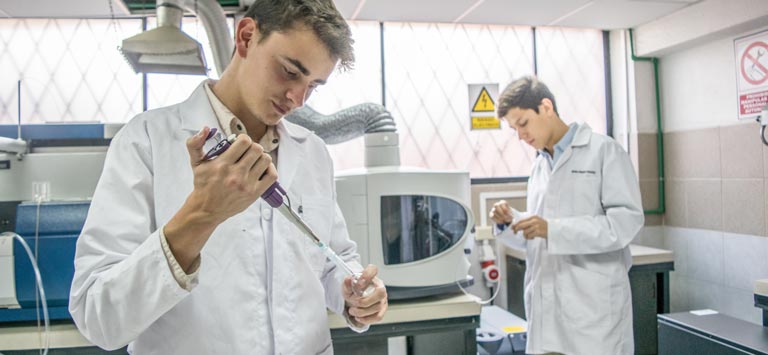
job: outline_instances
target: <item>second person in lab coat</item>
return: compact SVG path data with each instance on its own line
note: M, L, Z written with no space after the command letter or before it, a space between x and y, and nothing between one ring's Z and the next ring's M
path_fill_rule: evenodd
M533 166L528 184L527 209L531 216L513 223L511 209L505 201L496 203L489 215L506 234L519 233L525 238L527 253L524 297L528 327L527 354L555 353L576 355L593 354L613 355L634 353L631 293L628 276L631 263L629 245L644 223L638 182L628 155L612 138L592 132L588 125L573 123L567 126L559 116L553 95L545 85L534 77L525 77L512 82L498 98L498 116L507 122L520 138L539 152Z

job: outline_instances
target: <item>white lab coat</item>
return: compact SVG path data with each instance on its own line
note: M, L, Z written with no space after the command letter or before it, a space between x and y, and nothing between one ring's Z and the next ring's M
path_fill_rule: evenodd
M94 344L107 349L115 349L130 343L129 350L137 354L264 354L272 347L275 354L333 354L325 307L337 313L343 312L342 281L344 274L333 266L305 236L261 199L244 211L219 225L203 249L198 284L190 293L182 289L175 280L162 251L158 232L179 209L193 188L193 178L185 141L204 126L217 127L218 123L201 85L181 104L144 113L131 120L112 141L87 219L78 241L69 309L81 333ZM361 270L355 244L349 239L341 212L336 203L332 162L323 141L307 130L284 120L276 127L280 136L278 174L280 183L289 193L295 208L302 206L304 218L326 244ZM248 233L252 230L263 230L263 233Z
M527 210L548 220L548 240L537 238L527 241L527 254L524 292L528 327L527 354L554 352L572 355L613 355L634 353L631 294L628 276L631 260L629 245L644 223L644 219L638 182L629 158L621 146L609 137L593 133L588 125L582 124L578 128L572 142L552 168L543 155L539 155L534 163L528 186ZM510 228L503 232L509 238Z

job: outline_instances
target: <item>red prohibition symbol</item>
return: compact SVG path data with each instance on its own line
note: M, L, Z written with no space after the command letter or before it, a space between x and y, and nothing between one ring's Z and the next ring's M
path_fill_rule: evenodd
M747 82L753 85L760 85L764 83L768 80L768 69L765 65L761 63L761 59L766 63L768 63L768 45L760 40L749 45L742 56L740 66L742 76ZM758 49L753 54L751 51L756 48Z

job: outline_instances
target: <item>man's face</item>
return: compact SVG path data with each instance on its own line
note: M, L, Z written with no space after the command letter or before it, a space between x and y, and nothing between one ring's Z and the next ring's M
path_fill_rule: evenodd
M519 138L532 147L537 150L543 149L550 138L550 131L545 121L546 119L543 114L541 105L538 113L532 109L524 109L517 107L511 108L503 118L516 133Z
M283 32L273 32L259 44L260 35L254 21L254 34L247 42L247 51L239 72L238 71L241 98L250 113L266 125L276 125L281 118L297 108L302 106L316 87L325 83L333 70L338 60L332 56L321 40L309 29L302 25L296 25L294 29Z

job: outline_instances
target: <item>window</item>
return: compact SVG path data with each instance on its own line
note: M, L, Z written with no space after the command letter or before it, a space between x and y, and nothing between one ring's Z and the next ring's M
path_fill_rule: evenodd
M385 27L385 49L387 106L395 116L400 134L401 164L435 169L468 170L472 177L496 177L528 174L535 152L511 136L510 130L470 131L467 84L498 82L501 89L514 78L533 73L533 36L531 27L447 24L387 23Z
M308 100L307 105L323 114L332 114L340 110L360 103L371 102L382 104L381 61L381 52L379 22L350 22L353 37L355 41L354 45L356 61L353 70L345 72L334 71L329 79L327 84L319 87ZM361 137L348 142L327 146L333 158L335 170L342 170L364 166L364 139Z
M586 122L595 132L606 133L606 110L604 52L602 31L587 29L559 28L536 28L538 78L546 83L555 96L556 102L560 116L566 123L577 122Z
M529 173L535 152L512 135L504 123L501 130L470 130L467 83L498 83L500 91L513 79L536 72L554 93L561 116L566 122L585 121L597 132L606 132L606 109L603 34L600 30L514 26L457 24L350 22L355 44L356 63L353 71L333 73L327 85L321 86L307 103L322 114L331 114L359 103L372 102L386 105L396 121L400 138L401 164L432 169L467 170L473 178L523 176ZM125 122L141 112L145 104L149 109L178 103L186 99L205 77L183 75L147 74L146 93L142 75L134 73L117 49L123 39L141 32L145 19L125 18L121 19L0 19L0 77L5 78L0 83L0 123L13 124L17 119L17 80L21 80L21 123L64 122ZM337 171L364 166L364 139L358 139L329 147ZM194 17L185 17L181 29L203 44L211 78L218 78L206 33L201 21ZM154 17L146 19L146 28L155 28ZM229 28L234 29L234 17L227 17Z
M2 19L0 23L0 79L0 123L12 124L17 122L18 113L18 80L21 80L21 123L68 122L124 122L142 111L142 93L141 76L134 73L117 49L122 39L142 32L141 19L123 19L116 21L105 19Z

